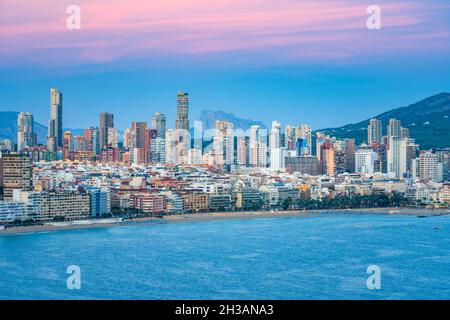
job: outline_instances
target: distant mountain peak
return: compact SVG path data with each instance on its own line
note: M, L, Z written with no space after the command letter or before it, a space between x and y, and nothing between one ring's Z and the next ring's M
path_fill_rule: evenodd
M17 142L17 119L19 112L11 111L7 111L1 112L0 110L0 139L7 139L12 141ZM45 142L47 133L47 127L35 121L34 122L34 130L37 136L38 143Z
M0 139L7 139L17 143L17 119L19 112L13 111L0 111ZM47 127L39 122L34 121L34 130L37 136L38 143L46 144L47 134ZM75 135L83 135L83 129L71 129L63 128L63 131L71 131Z
M200 115L198 120L202 122L204 130L210 129L215 127L215 120L222 120L232 122L236 130L237 129L241 129L246 130L253 125L258 125L265 129L266 129L266 125L263 122L255 120L239 118L232 113L226 112L219 110L220 111L203 110Z

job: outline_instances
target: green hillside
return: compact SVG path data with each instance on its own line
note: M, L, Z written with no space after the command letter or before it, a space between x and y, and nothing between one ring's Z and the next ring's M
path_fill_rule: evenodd
M383 135L386 135L386 129L389 119L394 118L401 120L402 126L409 129L411 137L415 138L421 149L439 148L450 147L450 93L440 93L405 107L396 108L373 117L382 120L383 126ZM339 138L355 138L358 144L367 141L367 127L370 119L368 119L354 124L350 124L336 128L327 128L320 131Z

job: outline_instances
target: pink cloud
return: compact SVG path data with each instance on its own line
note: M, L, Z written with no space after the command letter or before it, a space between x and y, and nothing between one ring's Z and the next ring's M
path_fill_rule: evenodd
M106 62L124 59L138 59L148 57L193 55L197 58L211 54L236 52L241 53L256 53L260 55L283 52L282 56L289 59L300 59L303 51L304 57L323 57L340 59L345 56L366 55L371 49L366 46L376 42L377 50L401 50L406 47L419 50L429 47L435 48L437 43L450 39L448 21L436 19L445 4L437 0L434 5L412 1L395 2L384 0L378 1L382 11L382 30L370 31L366 29L366 4L353 0L332 1L324 0L309 1L291 0L109 0L98 1L86 0L59 1L5 0L0 7L0 53L10 63L14 63L14 56L28 56L30 61L42 64L63 64L69 61L74 64ZM66 29L66 7L71 4L80 5L82 30L75 31ZM410 44L417 39L420 43Z

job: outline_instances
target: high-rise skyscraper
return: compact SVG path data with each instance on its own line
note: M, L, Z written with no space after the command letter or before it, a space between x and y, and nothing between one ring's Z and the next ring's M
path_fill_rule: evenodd
M109 144L108 137L108 128L114 128L114 115L106 112L102 112L104 113L100 113L99 125L100 135L99 141L100 143L100 149L102 149L107 145Z
M118 146L119 141L118 138L118 131L116 128L108 127L107 130L107 135L108 145L113 146L111 147L117 148Z
M315 154L317 157L320 164L321 151L321 147L322 145L325 141L327 137L321 132L316 132L316 141Z
M4 196L4 200L13 200L13 194L14 190L28 191L32 190L32 162L30 157L23 155L13 154L15 155L8 155L2 158L3 166L3 178Z
M375 171L375 163L378 158L378 154L370 147L363 145L356 151L355 156L355 172L367 174L373 174Z
M410 133L408 128L402 127L401 130L401 137L404 138L410 138Z
M50 116L48 130L47 143L47 147L50 151L54 152L63 146L63 133L62 129L63 123L63 102L62 93L58 91L54 88L50 88Z
M173 164L177 163L178 159L178 157L176 151L175 138L174 136L175 134L173 129L166 129L165 150L166 155L165 156L165 163Z
M438 156L430 151L425 151L420 153L419 160L419 175L420 179L428 179L432 180L436 182L439 182L438 173Z
M189 109L189 97L188 93L182 92L178 92L177 95L177 111L175 128L178 129L189 130L188 107Z
M236 163L241 166L245 167L248 165L249 155L248 140L246 136L242 135L237 137L237 156Z
M158 137L163 139L165 138L166 124L166 118L165 114L158 112L156 112L152 117L152 128L156 130L157 130L157 135Z
M356 150L355 141L354 139L346 139L344 140L345 144L345 150L346 168L346 172L350 172L351 173L355 171L355 154Z
M23 151L25 147L29 147L34 146L36 142L36 138L34 132L33 115L26 113L22 112L18 114L18 150L19 152Z
M267 132L257 125L253 125L250 129L249 144L249 162L250 166L257 167L266 167L267 163Z
M281 124L277 121L273 121L272 123L272 127L270 131L269 138L269 148L271 149L280 148L281 146Z
M188 159L189 151L191 147L191 139L189 129L188 108L189 110L189 97L188 93L182 92L177 92L177 106L176 125L176 129L174 133L175 142L176 146L177 162L175 163L186 163Z
M74 141L73 136L71 131L66 131L64 132L63 145L62 151L63 155L63 160L71 159L71 153L73 153L74 149Z
M402 138L402 137L401 130L402 132L401 122L400 120L392 119L390 119L387 128L388 142L391 137L395 137Z
M301 138L304 142L302 147L300 151L302 153L298 155L312 155L312 141L311 128L309 125L303 124L300 127L300 134Z
M382 142L382 124L381 120L375 118L370 120L368 127L368 145L371 146L375 143L377 144L381 144Z
M154 134L152 132L151 147L151 158L152 162L158 162L165 163L165 149L166 127L166 118L165 114L160 112L156 112L152 117L152 127L156 132L156 136L153 137Z
M277 121L273 121L269 136L269 145L270 167L274 170L278 170L284 168L284 164L285 148L281 144L281 124Z
M290 125L286 125L285 127L284 138L284 146L285 146L287 150L291 150L295 149L295 133L297 128Z
M411 150L414 150L418 146L414 143L414 139L410 139L406 138L403 139L397 136L392 136L389 141L389 145L387 155L387 172L393 174L397 178L402 178L408 171L409 165L407 164L411 162Z
M133 147L138 148L144 148L145 146L145 135L147 128L147 123L145 122L138 122L134 121L136 122L132 122L132 126L131 129L134 134L134 139Z
M87 151L92 151L95 155L99 155L100 153L99 132L98 128L94 127L90 127L89 129L85 129L84 134L84 135L87 145L86 147Z
M215 163L222 166L225 165L229 165L234 164L234 125L230 122L226 121L216 120L215 127L215 133L213 139L213 146L215 154L216 159Z
M331 143L329 139L325 139L324 143L320 146L320 163L321 173L325 175L332 176L336 173L335 160L335 152L333 144Z

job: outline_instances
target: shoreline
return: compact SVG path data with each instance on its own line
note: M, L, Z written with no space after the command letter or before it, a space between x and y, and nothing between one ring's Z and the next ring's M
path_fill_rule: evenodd
M404 215L411 216L418 215L430 217L450 214L450 209L427 209L405 208L363 208L359 209L345 209L323 210L287 211L252 211L218 212L196 213L170 215L164 216L161 218L150 217L136 218L132 220L124 222L119 218L115 218L57 223L52 222L41 225L21 226L3 229L0 229L0 236L41 232L41 233L68 230L104 228L161 223L188 222L199 222L236 219L270 218L291 217L303 217L326 216L330 214L339 215L375 214L380 215Z

